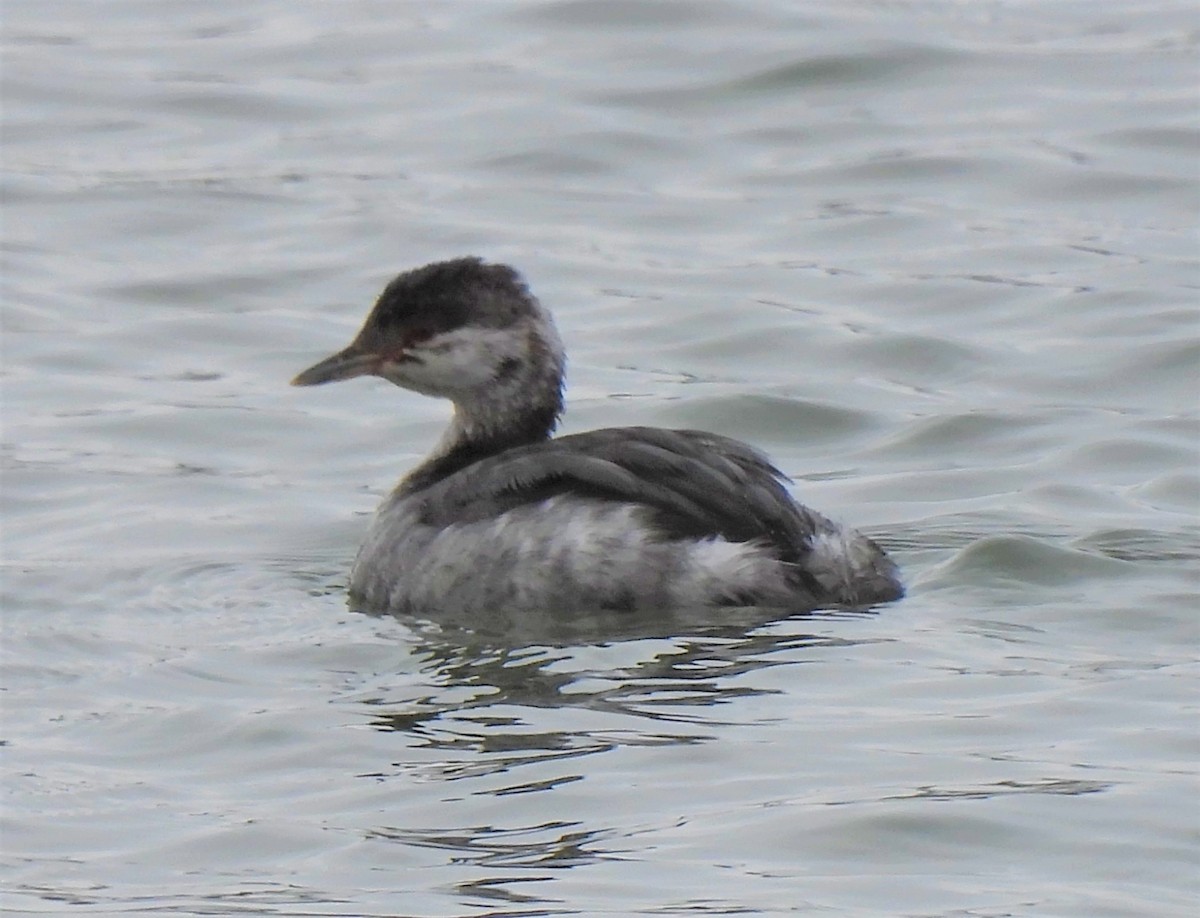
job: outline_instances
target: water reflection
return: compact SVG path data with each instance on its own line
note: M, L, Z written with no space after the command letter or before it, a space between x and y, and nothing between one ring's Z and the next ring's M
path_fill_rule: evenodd
M448 720L493 732L520 722L520 709L572 708L639 719L638 733L645 743L644 722L717 725L710 710L692 713L766 691L747 684L742 677L765 668L798 661L789 651L851 646L859 641L793 629L790 625L869 616L870 612L807 613L781 617L778 611L744 608L642 616L614 613L564 621L552 618L493 621L476 628L447 622L408 621L408 636L420 659L423 682L432 693L398 702L384 696L373 699L373 727L428 736L431 729L443 729ZM556 753L575 747L558 733L535 737L524 734L504 740L506 751L535 747Z
M941 800L986 799L1012 795L1035 794L1077 796L1105 792L1114 786L1112 782L1065 779L1045 779L1026 782L1007 780L981 786L953 788L930 786L919 787L912 793L880 798L884 800L918 800L922 799Z
M771 666L797 662L795 651L813 651L857 643L844 638L812 633L813 622L860 617L868 613L807 614L784 617L759 609L739 609L644 617L598 615L588 619L504 622L505 634L496 620L473 629L457 623L406 620L404 633L421 665L401 686L385 676L364 701L370 726L407 737L410 755L372 776L418 775L425 780L479 779L557 762L550 772L494 782L475 792L497 797L548 790L583 778L564 763L618 748L706 743L721 721L713 710L733 700L776 690L756 687L745 677Z
M454 829L412 829L388 828L376 830L373 836L398 841L419 847L443 849L454 852L454 861L488 867L535 867L566 868L613 857L611 853L593 849L602 833L580 830L578 822L556 821L513 829L499 829L489 826L477 826ZM488 884L494 887L496 880Z
M488 872L453 885L454 893L469 902L484 907L494 904L521 905L550 904L555 898L535 894L540 887L526 887L527 891L512 889L519 884L546 883L554 880L557 872L602 861L623 859L622 853L604 848L601 837L612 833L582 830L579 822L554 821L504 830L484 825L447 829L412 829L385 827L372 832L372 837L422 848L440 849L447 852L453 865ZM523 910L517 913L506 910L479 914L528 915L557 914L557 911Z
M785 614L758 609L729 609L635 617L625 613L564 620L492 620L478 627L460 622L403 620L403 636L414 650L420 671L387 678L366 702L371 727L397 735L396 759L367 777L388 782L421 783L426 810L412 815L413 824L384 823L371 830L369 837L447 853L448 865L471 868L471 878L454 885L454 893L479 907L549 903L536 892L549 887L513 884L546 883L564 869L627 858L638 847L618 824L580 802L614 791L583 784L582 796L567 788L596 778L595 755L622 750L698 746L716 741L736 699L779 691L754 682L754 674L776 666L819 660L825 652L861 642L816 632L824 622L862 620L872 612Z

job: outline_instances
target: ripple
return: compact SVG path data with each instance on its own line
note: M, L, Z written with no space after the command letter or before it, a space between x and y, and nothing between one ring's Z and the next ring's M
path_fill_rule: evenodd
M858 54L830 55L813 55L728 78L664 87L595 94L594 101L609 105L675 111L728 105L732 100L793 94L797 91L862 84L878 84L907 75L938 68L955 59L953 53L930 47L893 45L873 48Z
M858 411L834 404L825 404L811 400L746 394L695 398L670 403L662 412L665 425L720 430L725 434L757 443L763 443L781 439L811 443L838 441L879 429L877 418L867 411Z
M1036 585L1043 586L1064 586L1100 578L1120 578L1131 572L1125 562L1098 554L1051 543L1027 536L1007 535L994 535L979 539L958 552L949 560L923 576L922 583L925 588L945 588L955 585L965 585L1003 587Z
M1133 528L1102 530L1077 540L1075 544L1086 550L1100 552L1104 555L1124 561L1183 562L1200 560L1200 528L1190 527L1173 531L1150 530Z
M375 837L411 845L452 851L462 861L488 867L515 867L553 869L567 868L611 858L619 858L619 853L603 847L605 833L581 830L579 822L553 822L536 825L504 828L483 825L466 827L417 829L381 827L373 831Z
M1166 472L1132 489L1131 495L1157 509L1186 514L1196 515L1200 514L1200 474L1187 472Z
M1042 451L1058 440L1058 418L1051 415L1037 416L1026 413L1018 414L995 410L963 413L946 413L910 424L902 436L880 448L895 456L925 457L949 454L962 457L963 461L976 461L994 466L1004 458L1023 457Z
M1105 792L1113 787L1113 783L1073 779L1045 779L1032 782L1004 781L977 787L953 788L929 786L920 788L912 793L884 799L927 799L944 800L967 799L992 799L1012 795L1038 794L1076 796Z

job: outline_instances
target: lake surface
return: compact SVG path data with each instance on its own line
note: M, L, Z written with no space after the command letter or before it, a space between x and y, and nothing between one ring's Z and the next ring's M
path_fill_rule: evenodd
M457 2L9 2L4 21L3 572L3 910L12 915L588 916L592 915L1191 916L1200 895L1197 762L1200 452L1198 23L1192 2L837 2L568 0ZM398 270L470 252L516 264L557 318L571 356L566 431L625 424L700 427L751 440L776 458L805 502L876 536L902 564L911 595L873 612L783 616L744 611L463 623L372 617L346 607L347 572L374 505L439 436L448 407L375 381L291 390L290 376L348 341L379 289Z

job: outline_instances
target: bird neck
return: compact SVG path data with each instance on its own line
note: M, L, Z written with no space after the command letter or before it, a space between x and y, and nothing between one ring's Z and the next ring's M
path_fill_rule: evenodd
M477 394L469 400L457 400L452 420L432 454L402 481L401 488L406 494L419 491L472 464L512 449L549 439L563 410L561 371L539 380L500 379L485 393Z

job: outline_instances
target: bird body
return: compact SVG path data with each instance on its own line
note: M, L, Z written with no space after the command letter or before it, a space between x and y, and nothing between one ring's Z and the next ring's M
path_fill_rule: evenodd
M642 427L611 428L551 438L562 408L564 353L552 320L511 268L466 258L426 266L398 276L384 291L352 345L299 375L293 384L308 385L371 374L421 393L451 398L456 413L438 448L387 496L375 516L351 573L351 597L367 608L393 612L486 614L490 610L664 609L689 606L754 605L808 609L827 606L860 606L896 599L903 593L894 563L868 537L842 527L791 499L782 474L760 453L744 443L709 432Z

